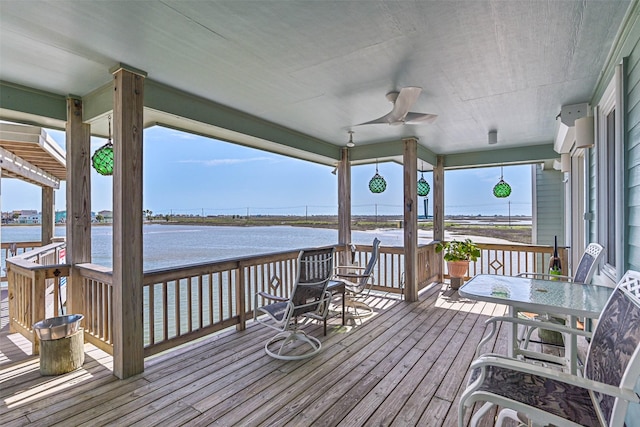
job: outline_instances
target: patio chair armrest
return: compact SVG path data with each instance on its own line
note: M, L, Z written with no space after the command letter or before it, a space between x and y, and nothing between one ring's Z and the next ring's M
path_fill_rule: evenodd
M500 321L501 322L508 322L531 327L538 327L542 326L546 329L556 331L561 333L565 333L582 336L589 338L593 335L591 332L573 328L559 323L553 323L540 320L534 320L519 318L508 316L498 316L485 320L486 325Z
M482 347L494 336L498 329L497 324L499 322L509 322L511 323L535 328L544 326L544 329L552 330L563 333L573 334L589 338L593 335L591 332L579 329L575 329L558 323L551 323L540 320L533 320L507 316L496 316L490 318L485 321L485 325L491 325L491 329L487 335L477 344L475 356L476 357L480 356Z
M365 275L352 273L337 273L336 272L335 277L341 278L354 279L360 279L369 277L369 275Z
M573 281L572 277L564 275L554 275L546 273L537 273L525 272L517 275L517 277L525 277L538 278L552 280L557 279L555 280L568 281Z
M346 266L338 266L334 267L334 274L353 274L351 273L341 273L338 271L342 270L344 270L355 271L353 270L360 271L364 271L366 267L356 266L348 266L344 265Z
M496 354L488 354L480 357L471 363L470 370L481 369L481 374L473 385L480 385L485 375L485 368L489 366L495 366L555 380L583 388L623 399L633 403L640 403L640 397L631 389L622 388L603 383L554 369L532 364L505 356Z
M257 295L270 300L282 302L290 300L287 298L270 294L266 292L260 291L255 295Z

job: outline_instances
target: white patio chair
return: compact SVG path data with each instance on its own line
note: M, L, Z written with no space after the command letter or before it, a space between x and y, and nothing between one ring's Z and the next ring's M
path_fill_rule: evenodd
M316 338L308 335L303 331L299 329L298 318L322 320L326 317L331 299L331 293L326 290L328 282L333 273L334 265L334 247L301 251L298 257L296 278L290 298L281 297L262 292L258 292L255 297L254 320L280 332L265 343L265 350L268 355L275 358L285 360L298 360L313 356L321 350L321 342ZM275 302L259 307L259 298ZM271 349L281 342L277 352ZM303 345L295 345L298 340ZM308 346L309 350L302 350Z
M559 280L577 283L578 284L590 283L600 259L603 255L603 246L597 243L590 243L585 250L578 264L573 277L562 275L554 275L542 273L531 273L527 272L519 274L518 276L551 280ZM525 318L533 320L538 320L542 322L557 322L552 313L539 314L535 313L522 312L518 314ZM524 327L518 338L521 344L522 348L527 349L532 332L538 328L535 327Z
M373 314L373 309L363 301L359 299L368 296L371 289L375 281L374 276L374 268L378 260L380 241L378 238L374 238L372 245L373 247L371 256L366 267L350 266L342 266L336 267L334 280L343 282L345 285L346 295L346 306L354 308L354 313L355 317L366 316ZM363 314L358 313L358 307L367 311Z
M530 421L530 425L583 426L597 426L620 427L624 425L629 403L637 408L640 399L634 390L640 371L640 272L628 271L616 287L602 312L591 339L584 368L584 376L578 376L494 354L483 355L472 363L469 384L459 400L459 427L463 427L465 410L479 400L485 402L471 418L470 426L476 426L480 419L495 405L505 408L498 417L501 422L507 417ZM549 324L548 328L567 328L561 325Z

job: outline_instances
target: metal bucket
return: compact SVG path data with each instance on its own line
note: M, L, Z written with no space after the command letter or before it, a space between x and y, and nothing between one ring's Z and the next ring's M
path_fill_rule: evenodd
M84 316L80 314L72 314L45 319L35 323L33 327L37 335L40 340L55 340L64 338L73 334L79 330L80 323Z

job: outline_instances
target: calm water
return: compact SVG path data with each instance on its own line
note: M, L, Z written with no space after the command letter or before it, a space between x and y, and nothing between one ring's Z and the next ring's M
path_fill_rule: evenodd
M144 269L149 270L238 257L334 244L338 241L338 230L283 226L255 227L229 227L149 224L143 226L144 252ZM104 266L112 266L112 226L93 226L92 231L92 262ZM378 230L365 232L355 231L351 234L355 244L371 244L374 237L378 237L384 246L403 246L402 230ZM27 241L40 241L40 226L3 226L1 232L2 242ZM64 236L66 232L65 226L56 226L55 236ZM2 262L4 268L4 258Z

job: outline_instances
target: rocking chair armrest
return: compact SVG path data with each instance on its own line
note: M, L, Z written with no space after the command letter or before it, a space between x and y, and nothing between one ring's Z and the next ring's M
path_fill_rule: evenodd
M640 402L640 398L633 390L614 386L557 370L532 364L505 356L497 354L486 354L473 361L470 367L471 372L477 368L481 368L481 374L474 383L479 386L482 382L486 373L485 368L488 366L495 366L555 380L597 392L624 399L629 402L636 403Z
M266 292L260 291L256 294L266 299L282 302L289 301L289 298L287 298L270 294Z

